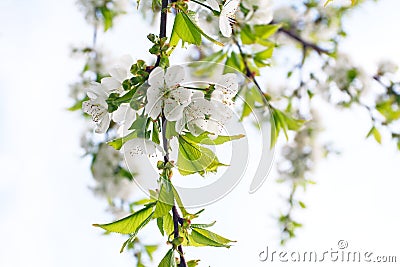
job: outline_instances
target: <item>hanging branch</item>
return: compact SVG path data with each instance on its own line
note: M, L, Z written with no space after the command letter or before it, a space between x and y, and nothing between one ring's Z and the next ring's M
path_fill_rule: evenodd
M160 39L166 37L167 17L168 0L162 0L162 3L160 19L160 32L159 37ZM164 162L166 165L169 161L168 142L166 135L166 129L167 121L163 112L161 117L162 125L162 138L163 148L165 152L164 158ZM174 233L174 238L179 238L179 225L182 220L177 210L176 205L173 205L172 210L173 217ZM184 257L182 245L179 245L177 248L180 255L180 260L179 267L187 267L187 265ZM161 55L157 55L157 61L155 65L157 67L160 63Z

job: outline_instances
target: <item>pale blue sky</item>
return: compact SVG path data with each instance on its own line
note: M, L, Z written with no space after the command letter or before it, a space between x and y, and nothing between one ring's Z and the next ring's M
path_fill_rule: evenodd
M38 266L44 267L83 266L132 266L129 255L118 253L122 240L116 235L103 237L100 230L92 228L91 223L106 221L112 217L104 212L106 204L95 198L87 188L91 181L87 160L80 160L79 136L84 126L78 116L64 111L68 104L68 83L75 79L80 67L78 62L68 57L70 44L83 44L90 41L91 29L86 26L73 1L58 1L42 0L30 1L0 0L0 98L0 164L2 172L0 182L0 266L7 267ZM398 171L400 155L388 141L381 147L372 141L363 139L370 125L363 109L335 112L329 107L321 106L327 132L323 138L336 140L344 155L321 163L314 174L319 184L309 189L305 197L309 208L300 215L305 227L299 233L298 238L288 245L293 249L331 249L339 239L347 240L353 249L369 249L385 255L396 255L400 235L397 230L400 220L398 205L400 198L398 191L400 185ZM281 204L279 195L287 189L269 179L255 195L247 195L248 184L243 183L227 197L207 208L204 221L217 220L216 231L240 241L231 250L210 248L187 249L188 258L203 258L201 266L267 266L258 261L258 254L268 245L278 249L278 229L273 218ZM346 25L351 36L343 48L352 54L357 63L370 69L380 56L400 62L400 41L394 29L400 22L400 2L396 0L383 0L378 4L368 4L351 18ZM129 42L116 44L115 56L130 53L137 57L148 49L136 44L146 40L146 27L134 27L139 31L131 48ZM111 33L103 42L111 48L113 36L118 36L125 30L130 30L137 20L127 17L120 20L121 31ZM249 217L253 218L246 232L241 228ZM233 208L242 208L243 213L239 218Z

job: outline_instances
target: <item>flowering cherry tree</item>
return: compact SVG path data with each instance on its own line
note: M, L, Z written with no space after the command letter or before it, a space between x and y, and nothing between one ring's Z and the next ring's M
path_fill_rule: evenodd
M390 62L382 62L375 73L369 74L351 62L350 58L339 50L339 44L346 35L342 26L342 17L364 1L350 1L345 7L332 1L305 0L294 3L287 1L274 5L271 0L161 0L125 2L118 0L80 0L79 4L87 20L94 27L93 44L73 51L85 56L86 61L79 81L71 86L75 103L69 110L82 111L83 117L91 119L90 128L82 137L82 146L92 159L91 170L97 184L92 191L108 200L110 211L117 217L114 222L93 225L108 231L126 235L126 241L120 250L133 250L138 267L153 260L152 254L158 247L153 244L143 244L140 235L141 230L154 220L169 248L157 266L196 266L200 259L189 259L185 252L185 246L208 246L229 248L234 242L234 232L231 240L211 230L214 223L202 222L201 211L189 212L180 190L174 183L174 177L199 175L205 177L222 169L236 167L218 159L213 147L238 142L245 137L245 133L230 133L228 129L233 120L243 124L247 120L254 120L257 127L269 126L266 150L272 152L275 146L279 149L277 168L278 180L288 185L287 195L288 209L283 211L277 220L282 231L281 244L294 237L301 224L293 216L293 209L307 207L296 195L298 189L314 183L310 176L318 154L326 155L335 151L330 145L316 143L316 137L321 130L318 111L314 109L312 103L318 97L337 108L348 108L355 105L363 107L371 119L371 128L366 130L366 137L372 136L380 144L382 130L390 136L400 149L400 132L397 126L400 118L400 87L396 78L397 66ZM122 56L114 67L106 66L105 54L96 46L99 31L116 27L115 19L130 10L127 5L136 5L136 15L142 14L144 22L150 20L159 22L159 33L148 35L150 54L154 56L154 61L132 60L140 55ZM265 82L264 76L275 69L284 74L284 86L274 86ZM147 198L132 200L133 180L149 193ZM172 62L171 57L185 46L187 64ZM260 186L268 173L266 170L255 183L253 192ZM280 135L287 137L284 144L276 145ZM261 160L260 166L270 164ZM153 172L145 168L153 166Z

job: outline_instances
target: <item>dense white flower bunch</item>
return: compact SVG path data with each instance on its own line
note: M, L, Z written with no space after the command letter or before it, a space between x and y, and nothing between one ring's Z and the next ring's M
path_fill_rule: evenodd
M208 88L199 91L190 89L183 86L191 83L184 80L185 74L184 68L179 66L172 66L165 71L160 68L156 68L150 75L149 80L150 87L147 91L147 103L144 111L155 120L162 112L168 121L176 121L176 130L179 134L186 130L197 136L204 132L208 132L218 136L224 125L232 116L233 97L238 93L238 84L235 73L225 74L215 81L210 83ZM210 95L209 99L205 98L206 93Z
M197 88L192 86L191 82L185 80L185 68L181 66L172 66L166 69L157 67L151 71L146 84L146 103L141 112L149 117L155 122L162 114L167 121L175 122L175 131L180 134L188 131L195 135L206 132L215 136L221 133L224 126L233 116L232 107L234 103L233 99L238 92L238 83L236 74L230 73L222 75L207 84L207 88ZM116 111L109 114L107 100L111 93L125 94L121 84L132 77L130 70L133 60L129 57L123 57L119 65L110 71L110 77L103 78L100 83L92 83L87 92L89 99L81 104L83 111L91 116L96 125L95 133L104 133L108 130L111 120L121 125L117 132L118 136L123 137L133 132L130 128L136 119L136 111L128 104L121 104ZM124 143L123 152L134 160L138 156L145 155L149 156L154 155L158 151L164 153L161 147L153 142L142 137L137 137Z

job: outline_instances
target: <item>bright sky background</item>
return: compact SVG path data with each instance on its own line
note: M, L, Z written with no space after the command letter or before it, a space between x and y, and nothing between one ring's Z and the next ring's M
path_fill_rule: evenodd
M0 0L0 121L0 267L38 266L42 267L97 266L133 266L129 255L118 253L122 240L116 235L105 237L90 224L109 220L111 215L104 213L105 204L94 197L87 187L92 183L87 160L80 159L79 138L84 125L77 115L64 110L71 103L68 98L68 84L75 79L80 67L79 62L69 57L70 44L90 43L91 29L86 26L73 1L61 0ZM400 154L388 140L381 147L371 140L363 140L370 126L366 113L360 109L338 112L326 107L320 107L327 133L322 138L335 140L343 155L321 161L315 173L316 186L311 187L305 196L308 207L300 217L305 226L298 234L298 238L289 243L288 249L325 251L335 247L338 240L347 240L351 250L371 251L381 255L395 255L400 260L398 249L400 216L398 206L400 195L398 191ZM247 195L249 179L245 179L230 195L206 209L204 221L217 220L215 231L239 241L232 249L204 248L186 250L189 259L202 258L202 266L268 266L258 261L258 254L268 246L272 249L278 249L278 230L274 216L281 205L280 194L288 189L278 185L270 178L255 195ZM380 57L389 58L400 64L400 42L396 28L400 23L400 2L396 0L383 0L376 4L371 3L356 12L346 23L350 37L344 47L359 65L371 70ZM120 19L121 31L111 33L104 41L106 47L116 46L119 52L113 52L116 56L128 53L138 56L148 49L138 45L145 42L147 33L134 17ZM136 31L135 41L117 44L112 44L112 38L125 31ZM156 255L159 259L165 251ZM287 266L281 263L273 266ZM326 263L317 266L330 266ZM157 237L150 240L162 240Z

